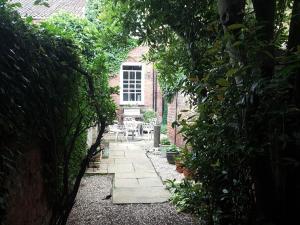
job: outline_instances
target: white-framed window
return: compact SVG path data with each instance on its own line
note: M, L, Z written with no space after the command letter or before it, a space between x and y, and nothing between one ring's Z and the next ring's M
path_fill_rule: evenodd
M144 102L144 71L143 64L141 63L124 63L121 65L120 76L120 103L123 104L143 104Z

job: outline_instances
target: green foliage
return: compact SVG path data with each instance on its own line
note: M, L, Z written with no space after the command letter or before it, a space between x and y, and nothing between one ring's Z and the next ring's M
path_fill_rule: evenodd
M291 53L286 50L290 7L292 1L275 1L279 4L275 11L275 31L271 41L261 39L270 34L264 34L266 24L259 24L251 2L247 1L245 17L242 23L231 24L224 30L218 19L217 1L192 1L124 0L124 4L131 9L126 15L127 26L137 36L150 45L151 48L148 59L156 62L156 69L160 72L159 79L163 91L168 100L178 91L182 91L189 96L191 105L195 108L196 116L186 119L179 119L180 131L184 136L187 143L192 149L185 162L195 170L194 179L201 184L201 193L197 193L199 198L191 211L204 210L205 222L209 224L249 224L257 218L252 213L258 197L252 187L264 179L265 194L274 190L268 200L276 199L277 207L280 203L276 196L279 192L287 198L287 193L283 193L286 184L283 180L287 169L298 174L295 163L299 163L299 157L295 155L295 149L299 148L299 101L296 107L294 90L299 90L295 84L295 74L299 75L299 51ZM196 196L188 196L189 191L194 188L187 184L184 189L178 188L178 195L186 196L185 201L193 200ZM267 62L272 65L278 65L266 75L265 68L262 62ZM264 178L258 181L260 173L264 174ZM292 161L286 162L284 156ZM228 4L232 1L220 1Z
M172 146L168 147L166 151L169 152L179 153L179 150L177 146L175 145L170 145Z
M167 138L163 138L160 140L160 144L163 145L170 145L171 143L169 139Z
M129 36L129 33L125 30L122 16L125 11L126 13L127 8L110 0L89 0L87 4L87 8L86 13L88 20L90 20L98 30L98 32L101 36L98 42L101 46L103 52L107 58L107 62L106 63L110 73L115 73L119 71L121 63L127 58L128 52L137 46L137 41Z
M63 196L63 168L66 164L66 155L69 154L75 170L78 160L86 150L86 138L84 134L78 139L79 134L83 133L92 122L93 114L89 106L84 79L75 69L80 63L80 57L74 50L74 46L72 42L55 35L47 30L24 22L16 11L4 1L0 1L0 68L1 74L0 79L0 98L3 105L0 111L1 161L12 162L5 165L1 174L1 184L7 184L7 177L14 168L14 162L29 148L36 148L41 150L45 180L50 206L57 204ZM1 198L5 198L10 187L3 185L1 189ZM75 172L68 178L67 183L72 183ZM72 143L75 139L74 149ZM1 206L2 211L6 206Z
M199 218L205 222L209 209L209 205L206 204L207 200L205 194L204 195L202 184L197 182L197 183L193 181L184 179L183 181L169 180L166 183L167 187L170 191L171 192L171 196L170 201L175 205L176 209L180 212L184 212L193 213L200 217Z
M156 118L156 113L152 110L147 110L149 111L145 111L143 114L143 116L144 122L149 123L151 120L152 119Z
M110 95L115 92L115 88L110 88L108 83L109 79L109 73L111 64L106 56L105 50L103 48L103 41L101 32L97 29L96 25L86 19L78 18L69 14L64 13L53 16L41 24L42 27L54 34L70 40L76 45L78 54L79 54L84 69L93 75L97 95L98 102L102 107L104 109L103 114L109 122L115 119L115 105Z

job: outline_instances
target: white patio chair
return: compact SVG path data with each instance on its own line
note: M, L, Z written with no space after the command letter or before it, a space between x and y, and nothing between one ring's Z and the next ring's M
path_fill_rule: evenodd
M127 136L126 129L124 129L124 126L116 124L112 125L109 125L109 132L114 133L115 135L115 141L118 141L119 135L120 134L124 134L126 138L127 142L128 141Z
M135 135L139 135L139 129L138 124L134 121L124 121L124 126L126 131L126 135L127 137L130 132L132 134L132 138L133 140Z
M136 120L132 117L124 117L124 119L122 120L127 121L134 121Z
M148 140L150 140L152 139L152 135L154 131L154 125L150 123L143 123L142 128L143 126L143 133L145 130L146 134L147 132Z

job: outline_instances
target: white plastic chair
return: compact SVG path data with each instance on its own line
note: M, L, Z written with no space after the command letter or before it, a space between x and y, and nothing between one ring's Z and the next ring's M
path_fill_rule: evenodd
M143 133L144 131L147 132L148 140L151 140L152 139L152 135L154 131L154 125L150 123L143 123L142 128L143 126Z
M124 126L116 124L112 125L109 125L109 132L114 133L115 135L115 141L118 141L119 134L124 134L126 138L127 142L128 140L126 130L125 131Z
M124 121L124 126L126 131L126 135L127 137L130 132L132 134L132 138L133 140L135 135L139 135L139 133L138 124L134 121Z

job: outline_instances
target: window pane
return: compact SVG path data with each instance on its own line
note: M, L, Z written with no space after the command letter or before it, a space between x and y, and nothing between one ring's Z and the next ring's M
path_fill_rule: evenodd
M123 74L123 79L128 79L128 72L124 71Z
M130 79L135 79L135 72L130 72Z
M132 93L130 95L130 101L135 101L135 95L136 94Z
M123 101L129 101L133 102L137 101L141 101L142 97L141 82L142 84L142 66L140 65L122 65L123 83L122 85L123 93L122 92Z
M126 65L128 66L125 65L121 67L123 68L121 69L126 70L142 70L142 66L130 66Z
M133 66L133 68L132 66L133 70L142 70L142 66Z

